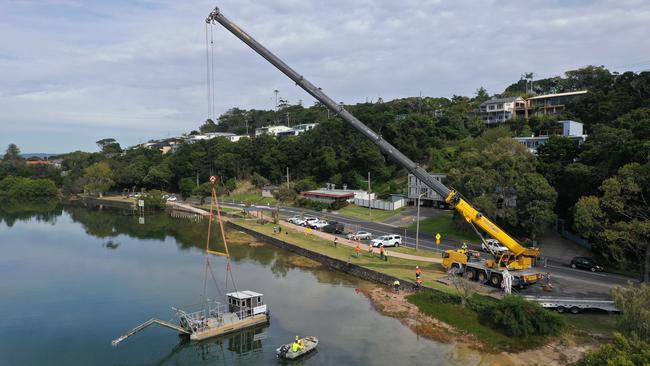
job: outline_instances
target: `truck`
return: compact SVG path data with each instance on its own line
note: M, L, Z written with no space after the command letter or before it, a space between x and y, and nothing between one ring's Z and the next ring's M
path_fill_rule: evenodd
M533 267L540 254L539 248L523 246L470 204L458 191L449 188L435 178L422 167L414 162L354 116L342 105L324 93L322 88L316 86L288 65L224 15L219 8L215 7L206 18L207 25L219 24L247 45L326 107L376 145L383 153L412 174L424 184L443 197L446 204L454 208L474 229L484 242L483 236L476 227L492 238L499 241L509 251L498 253L491 251L492 258L485 260L475 256L465 248L448 250L443 255L443 267L465 275L473 280L483 281L494 286L500 286L503 279L503 273L505 269L512 277L512 285L517 286L524 286L532 284L543 278L544 274Z

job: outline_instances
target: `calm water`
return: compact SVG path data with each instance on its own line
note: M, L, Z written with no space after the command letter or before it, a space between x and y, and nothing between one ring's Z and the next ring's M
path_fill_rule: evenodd
M269 245L230 245L237 288L262 292L271 311L270 325L218 339L197 343L184 342L170 329L151 327L115 347L110 346L110 341L148 318L172 319L173 314L170 307L199 302L203 291L204 265L205 222L196 222L163 214L147 216L144 224L139 224L137 217L124 212L55 205L8 206L0 204L0 365L253 365L276 364L275 348L292 340L295 335L316 335L321 341L318 352L300 363L307 365L390 365L407 364L446 365L463 363L455 347L421 339L396 320L377 313L366 298L354 289L371 284L329 270ZM225 259L213 257L211 261L222 290L225 273ZM208 287L217 296L217 291L213 285Z

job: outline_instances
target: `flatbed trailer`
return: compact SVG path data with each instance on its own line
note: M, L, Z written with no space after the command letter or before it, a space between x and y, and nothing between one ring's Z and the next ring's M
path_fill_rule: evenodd
M576 314L584 310L590 310L595 309L610 312L620 312L620 309L617 308L613 300L609 299L595 298L576 298L554 297L546 297L524 296L528 300L538 302L542 307L547 308L554 309L561 313L570 312Z

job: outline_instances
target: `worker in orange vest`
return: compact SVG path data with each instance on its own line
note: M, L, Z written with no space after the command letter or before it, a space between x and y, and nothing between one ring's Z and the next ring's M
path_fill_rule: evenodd
M383 244L380 244L380 258L383 260L385 256L385 250Z
M421 270L419 266L420 265L416 265L415 275L416 279L416 280L420 278L421 274Z
M360 244L357 244L355 248L355 254L358 259L359 255L359 254L361 250Z

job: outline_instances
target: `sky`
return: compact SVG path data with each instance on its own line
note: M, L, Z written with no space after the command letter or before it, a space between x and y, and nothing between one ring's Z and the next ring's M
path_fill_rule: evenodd
M0 0L0 149L15 142L23 152L59 153L77 150L97 151L96 140L112 137L125 146L191 131L209 117L206 74L206 16L218 4L221 12L337 101L349 104L382 98L386 100L417 95L434 96L472 95L483 85L491 95L500 92L526 72L534 72L538 78L560 75L565 71L588 65L602 65L617 71L650 69L650 0L531 0L473 0L337 0L319 1L297 0L187 0ZM221 26L215 25L208 30L214 41L209 53L214 54L214 114L218 115L233 107L271 109L275 104L274 90L292 104L313 105L313 99Z

